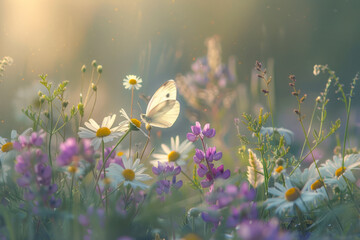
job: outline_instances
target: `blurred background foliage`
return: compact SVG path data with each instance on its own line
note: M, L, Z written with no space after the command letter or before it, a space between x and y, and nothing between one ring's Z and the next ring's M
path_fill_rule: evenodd
M117 113L122 106L128 111L130 107L130 91L126 91L122 85L122 79L129 74L140 75L144 81L143 87L140 92L151 96L162 83L169 79L175 79L178 74L186 75L191 70L191 66L199 57L207 55L206 39L216 35L220 42L222 62L227 63L229 58L235 63L236 74L235 83L244 87L238 93L236 98L237 110L228 116L231 125L234 117L241 117L241 111L255 112L264 101L251 83L254 76L254 64L257 59L268 69L273 78L270 94L273 100L276 126L292 129L299 144L303 139L296 116L292 110L297 106L288 85L288 74L295 74L297 79L297 87L308 94L308 108L303 111L310 117L315 99L324 88L327 76L314 77L312 67L316 64L328 64L337 74L345 85L346 93L352 79L359 70L360 32L358 25L360 21L360 2L355 0L288 1L284 0L227 0L223 1L179 0L134 0L130 1L110 0L99 1L91 0L65 0L59 1L31 0L0 0L0 56L10 56L15 60L1 78L0 89L0 136L7 136L13 128L20 132L29 126L25 123L20 109L31 103L37 97L39 74L46 73L49 80L58 83L64 80L69 80L68 90L69 105L77 105L82 85L86 86L87 82L81 83L81 68L84 63L87 67L87 80L91 73L91 60L96 59L103 67L102 78L98 87L98 99L93 117L99 121L110 113ZM164 137L179 134L183 139L193 120L184 114L187 107L185 100L179 95L182 104L180 117L172 129L163 130ZM333 90L330 95L331 101L328 105L328 118L334 122L338 117L344 118L345 111ZM359 98L356 89L350 130L355 136L359 134ZM236 139L236 126L227 126L230 139ZM136 115L145 110L146 104L139 99L139 106L135 111ZM228 141L227 146L232 149L239 145L239 141ZM215 126L220 133L221 126L219 122ZM356 147L357 141L355 137L351 142ZM168 143L169 139L165 137L164 142ZM212 122L210 115L206 120ZM245 106L239 107L243 102Z

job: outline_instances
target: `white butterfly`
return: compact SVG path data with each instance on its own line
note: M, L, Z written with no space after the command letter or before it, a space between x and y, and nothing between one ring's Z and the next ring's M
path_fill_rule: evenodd
M172 126L177 119L180 111L180 105L176 98L176 94L177 94L175 82L174 80L168 80L157 90L149 102L146 110L146 114L141 114L141 119L147 124L154 127L164 128L168 128Z

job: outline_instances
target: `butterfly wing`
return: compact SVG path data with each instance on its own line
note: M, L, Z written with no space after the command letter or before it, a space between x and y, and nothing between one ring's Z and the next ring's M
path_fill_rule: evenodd
M168 80L157 90L150 100L147 107L146 111L146 115L149 116L150 112L159 104L164 101L171 100L176 100L176 94L177 94L175 81L173 80Z
M147 123L154 127L164 128L168 128L172 126L177 119L180 111L180 105L178 101L176 100L165 100L158 104L150 110L150 112L146 114L145 118Z

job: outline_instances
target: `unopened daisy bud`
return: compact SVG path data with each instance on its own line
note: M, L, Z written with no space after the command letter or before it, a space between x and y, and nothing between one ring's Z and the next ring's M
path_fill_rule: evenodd
M294 96L298 96L298 92L292 92L293 97Z
M65 108L67 107L69 102L68 101L64 101L63 103L62 101L62 107Z
M295 85L295 84L291 82L292 83L289 83L290 88L291 87L294 87Z
M93 91L97 92L95 91L97 91L97 87L93 82L91 86L91 87Z
M339 155L341 152L341 146L336 146L333 151L334 155Z
M84 115L84 104L83 103L79 103L77 107L79 111L81 117L85 116Z
M39 99L40 103L44 103L45 99L45 95L42 95L42 97L41 95Z
M91 64L94 68L95 67L97 66L97 61L95 60L93 60Z
M316 98L316 102L319 103L321 102L321 97L319 96Z
M48 111L45 111L44 114L46 118L50 118L50 115Z
M97 67L97 71L100 75L101 74L103 69L102 65L98 65Z
M38 95L40 98L43 94L41 91L38 91Z
M188 213L188 217L198 217L200 215L201 211L200 209L196 208L192 208L190 209L189 209Z
M284 162L285 162L283 158L280 158L276 160L276 164L279 166L283 166Z
M81 70L84 74L86 71L86 66L84 64L81 69Z
M71 116L75 115L75 106L72 106L71 110L70 113L71 111Z

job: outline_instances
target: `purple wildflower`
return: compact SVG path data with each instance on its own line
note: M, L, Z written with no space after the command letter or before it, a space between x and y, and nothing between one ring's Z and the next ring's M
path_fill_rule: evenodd
M214 161L213 160L217 161L221 159L222 157L222 152L216 152L216 147L209 147L206 152L206 159L210 162Z
M84 160L90 163L91 165L94 161L93 156L94 155L94 151L91 145L90 140L86 139L83 139L78 145L75 138L68 138L64 143L60 144L60 153L57 159L57 164L60 166L77 165L80 160Z
M202 161L203 161L205 157L205 153L201 150L199 149L195 149L195 154L193 158L193 159L195 163L200 164L201 162Z
M230 177L230 170L224 170L223 164L216 168L212 162L220 160L222 157L222 152L217 152L215 147L207 147L204 142L204 137L210 138L214 137L216 133L215 129L211 128L209 123L205 124L204 128L202 130L200 122L196 122L194 126L191 126L191 133L187 133L188 140L194 142L200 139L202 143L204 150L195 149L195 154L193 157L194 163L198 164L198 168L197 172L200 177L207 177L201 181L201 186L204 188L211 187L213 184L215 179L219 178L226 179Z
M211 128L209 123L205 124L204 128L202 130L201 128L201 124L198 122L196 122L194 126L191 126L191 133L187 133L187 139L192 142L194 142L198 140L199 137L201 140L204 139L204 136L208 138L210 138L214 137L216 133L215 129Z
M159 177L159 180L155 183L156 185L156 191L162 201L166 200L165 199L165 194L171 194L171 188L177 189L181 188L183 184L182 180L176 181L176 177L181 171L181 167L179 166L175 167L173 163L164 163L158 162L158 167L153 167L152 169L153 173ZM165 178L169 177L167 176L172 176L172 180L171 181Z
M291 235L288 233L280 231L279 224L277 220L276 219L272 219L268 222L264 222L256 220L257 221L245 221L239 224L237 228L237 232L238 236L245 240L273 240L271 239L278 240L288 240L293 239Z
M19 144L23 146L21 153L17 156L17 160L15 166L15 171L20 174L19 178L17 179L17 183L20 187L24 188L24 199L28 201L32 201L37 209L42 205L52 208L57 208L61 205L61 200L54 197L54 195L58 188L56 184L51 184L52 170L50 166L48 166L48 160L47 155L43 153L40 149L33 147L40 147L36 144L38 144L42 141L38 140L41 138L40 135L34 134L32 139L28 142L29 139L21 140Z
M43 144L46 134L45 132L41 131L39 132L33 132L30 136L26 135L21 135L18 137L18 141L15 141L13 146L14 146L15 149L20 150L24 149L25 148L35 147L39 147Z
M215 229L223 220L228 228L233 228L243 221L257 219L257 211L256 204L251 201L254 199L254 194L250 193L255 190L249 190L249 186L245 181L240 188L234 185L228 185L224 187L217 188L207 195L206 201L209 205L208 209L204 212L202 212L202 219L207 222L213 223ZM228 211L224 211L225 208Z

